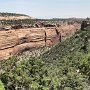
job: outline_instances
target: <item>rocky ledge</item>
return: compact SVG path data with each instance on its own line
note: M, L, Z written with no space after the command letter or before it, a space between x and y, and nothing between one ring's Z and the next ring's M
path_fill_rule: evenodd
M69 37L69 36L74 34L76 31L80 29L80 24L74 23L73 25L69 25L57 27L51 28L52 27L48 28L34 28L20 29L12 30L4 31L0 31L0 60L6 59L10 57L11 56L21 53L26 50L32 48L30 49L34 48L45 47L54 45L58 43L59 42L60 42L67 37Z

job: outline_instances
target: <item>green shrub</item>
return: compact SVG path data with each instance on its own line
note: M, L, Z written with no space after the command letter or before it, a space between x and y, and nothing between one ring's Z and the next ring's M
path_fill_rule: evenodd
M90 83L90 54L89 49L87 53L85 53L80 50L84 44L83 40L85 36L85 35L90 34L90 31L79 31L78 33L71 37L60 43L54 47L49 51L43 54L44 55L38 58L25 58L20 59L16 57L13 57L5 61L1 61L0 64L0 77L5 86L6 90L8 89L11 90L23 90L21 89L28 90L88 90L88 87ZM89 44L88 47L90 48Z
M0 90L5 90L4 87L3 83L2 83L0 79Z

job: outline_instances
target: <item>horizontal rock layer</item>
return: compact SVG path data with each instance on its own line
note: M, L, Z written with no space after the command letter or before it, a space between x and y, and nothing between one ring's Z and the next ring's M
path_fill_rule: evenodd
M5 59L9 57L20 53L25 50L32 48L36 48L41 47L54 45L59 42L64 38L73 34L75 34L73 33L77 31L76 30L80 28L80 25L76 23L72 25L62 26L58 28L34 28L22 29L14 30L4 31L0 31L0 60Z

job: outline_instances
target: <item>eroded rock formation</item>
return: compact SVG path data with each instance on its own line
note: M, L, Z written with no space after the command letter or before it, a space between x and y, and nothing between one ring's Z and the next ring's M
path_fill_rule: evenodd
M27 49L34 48L36 48L41 47L54 45L62 40L62 39L71 35L75 33L73 32L76 32L77 29L80 29L80 25L76 23L72 24L74 25L68 25L59 27L49 28L32 28L22 29L12 30L4 31L0 31L0 60L5 59L6 59L11 56L14 55L15 55L22 52L23 51Z

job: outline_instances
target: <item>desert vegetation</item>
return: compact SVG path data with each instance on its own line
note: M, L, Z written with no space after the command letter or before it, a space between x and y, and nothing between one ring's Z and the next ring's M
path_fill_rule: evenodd
M11 16L29 16L24 14L10 13L5 12L7 13L2 12L4 13L0 12L0 16L4 17Z
M90 88L90 67L89 62L90 64L90 41L90 30L88 29L84 29L86 30L81 30L75 33L76 34L69 38L68 38L64 41L53 47L49 50L45 52L41 55L37 57L29 57L25 56L20 58L20 56L18 59L18 56L9 58L8 60L1 61L0 64L0 78L3 83L6 90L89 90ZM86 44L85 41L86 35L88 40ZM84 46L86 45L86 49Z
M5 90L4 87L3 83L2 83L0 79L0 90Z
M50 26L45 33L46 28L44 28L44 31L40 28L39 27L36 31L34 27L33 30L30 26L28 30L24 29L22 30L16 29L18 30L5 31L1 31L1 48L1 55L7 56L11 55L11 51L15 52L18 52L24 50L18 54L14 54L14 56L10 57L6 60L3 59L0 63L0 90L89 90L90 88L90 40L90 29L86 23L86 25L82 24L83 30L81 27L81 30L76 30L76 26L69 28L71 24L73 24L72 20L76 22L76 19L69 19L60 20L62 19L20 19L18 20L1 20L1 27L6 25L7 26L15 25L13 26L21 25L21 26L25 25L27 26L36 24L38 22L49 23L47 24L51 26L59 23L61 26L62 20L64 24L69 24L68 28L71 30L69 31L66 26L60 29L58 27L51 30ZM52 41L51 37L57 35L55 34L59 35L56 29L59 29L59 34L60 32L63 37L64 35L62 34L67 34L67 37L59 43L55 43L54 46L51 46L47 47L45 43L46 43L47 36ZM0 14L0 15L5 17L10 16L24 16L26 15L7 13ZM42 34L44 37L44 43L39 42L39 45L44 44L44 46L43 47L33 48L31 47L35 47L34 45L38 46L37 42L42 40ZM76 23L80 24L81 20ZM19 45L16 48L15 45ZM32 46L30 46L32 41ZM5 49L7 51L2 51ZM71 35L71 31L73 31L72 33ZM44 34L40 33L44 32ZM2 42L3 41L5 41L5 43ZM55 31L55 33L52 32ZM32 35L30 36L27 35Z
M6 26L19 25L23 25L30 26L35 24L36 23L41 22L45 24L55 24L53 25L58 24L60 24L68 22L70 24L72 24L73 21L73 23L76 22L81 23L83 19L75 18L70 18L62 19L58 18L48 19L41 19L33 18L27 15L14 13L0 13L0 26L3 25L1 26Z

